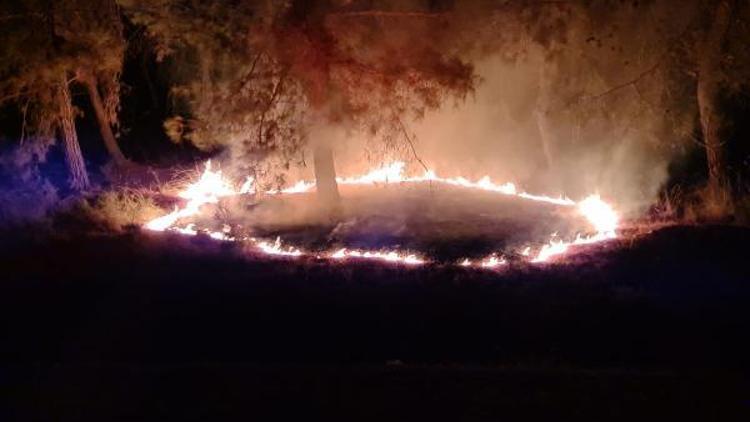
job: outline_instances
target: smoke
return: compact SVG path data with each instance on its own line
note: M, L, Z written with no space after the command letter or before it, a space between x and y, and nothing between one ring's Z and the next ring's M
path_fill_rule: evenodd
M671 19L674 9L663 3L634 4L533 7L521 13L509 7L506 14L494 12L497 2L451 2L453 15L444 32L458 39L444 55L459 57L476 70L475 92L464 100L450 100L422 117L401 116L410 139L398 133L398 142L386 142L355 127L318 122L306 133L308 143L324 140L334 146L338 175L360 174L371 167L396 159L410 159L410 172L422 173L421 162L444 176L461 176L476 180L486 175L498 182L512 181L526 191L549 195L564 195L576 200L598 192L625 214L638 214L654 202L667 177L667 166L687 137L675 126L691 126L694 113L692 105L676 111L674 104L691 102L681 92L668 99L674 76L664 58L676 34L682 34L694 10L681 10L684 19ZM272 182L312 179L311 153L303 150L300 160ZM408 10L406 2L392 8Z
M544 118L540 114L540 98L541 58L535 58L511 64L496 54L474 63L481 80L474 95L462 102L451 102L419 119L406 120L409 132L414 134L416 154L429 167L444 176L460 176L475 180L488 175L496 182L512 182L528 191L548 195L564 195L576 200L592 193L600 193L625 213L637 213L654 203L660 189L666 181L670 155L655 138L664 125L663 116L633 111L634 94L624 94L606 103L606 116L600 104ZM375 165L396 158L411 160L409 170L418 174L424 171L402 138L403 149L380 155L367 155L369 142L358 133L331 127L326 133L337 147L337 170L342 174L355 174ZM545 145L543 130L549 133Z

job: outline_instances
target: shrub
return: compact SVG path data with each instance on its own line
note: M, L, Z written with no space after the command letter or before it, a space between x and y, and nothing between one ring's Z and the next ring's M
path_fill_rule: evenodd
M154 203L150 192L134 189L119 189L119 190L103 192L91 200L86 200L82 205L83 210L92 221L100 227L117 231L123 230L129 226L141 225L152 219L164 214L163 210Z

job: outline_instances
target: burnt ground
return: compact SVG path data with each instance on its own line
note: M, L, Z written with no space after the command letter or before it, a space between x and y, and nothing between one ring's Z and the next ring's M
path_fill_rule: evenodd
M601 420L667 417L674 419L746 420L750 413L750 385L747 378L750 291L747 246L750 229L727 226L672 226L584 251L563 263L539 267L516 263L503 271L481 271L437 265L416 268L360 262L340 264L314 260L267 259L248 252L239 245L136 230L123 234L65 236L16 231L4 232L0 244L0 347L0 406L2 420L137 420L150 419L213 420L223 417L365 420L493 420L521 416L543 419L571 417Z
M592 230L588 222L576 212L576 208L520 199L495 193L449 187L437 184L433 186L403 184L380 186L341 186L342 204L335 212L322 212L314 193L287 195L266 198L257 203L241 197L224 201L217 206L205 206L202 219L181 222L181 226L193 221L200 227L220 231L225 222L237 230L236 237L251 236L274 240L278 235L287 245L294 245L309 251L328 251L342 248L370 250L396 250L417 252L430 260L445 263L454 263L465 258L482 259L491 254L501 252L510 257L529 246L536 248L548 243L553 233L565 239L574 239L576 233L588 233Z

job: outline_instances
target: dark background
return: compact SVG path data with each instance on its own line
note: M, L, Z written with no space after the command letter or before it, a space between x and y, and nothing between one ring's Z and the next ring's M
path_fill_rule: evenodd
M655 416L729 419L749 416L750 387L747 382L749 274L745 246L750 230L733 227L666 227L646 236L615 242L602 249L585 250L563 263L541 267L518 264L497 272L438 266L415 268L366 263L335 264L313 260L289 261L256 257L237 246L207 239L134 232L118 236L50 237L28 233L2 238L0 301L0 362L0 395L9 401L8 414L23 420L133 420L174 418L192 420L243 416L275 419L321 417L346 420L423 419L495 420L511 416L541 417L566 416L615 419Z

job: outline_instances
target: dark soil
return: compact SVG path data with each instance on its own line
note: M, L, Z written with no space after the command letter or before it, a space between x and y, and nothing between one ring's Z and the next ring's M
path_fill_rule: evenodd
M509 416L586 417L602 420L633 418L633 414L720 420L750 416L750 389L747 382L750 282L746 245L750 229L725 226L669 227L581 252L562 263L539 267L518 263L500 271L481 271L438 265L416 268L360 262L341 264L309 259L295 260L263 258L237 245L175 235L132 232L120 235L52 236L18 232L3 233L0 243L0 346L0 395L7 415L24 420L123 420L164 419L213 420L220 416L283 417L358 420L498 420Z

